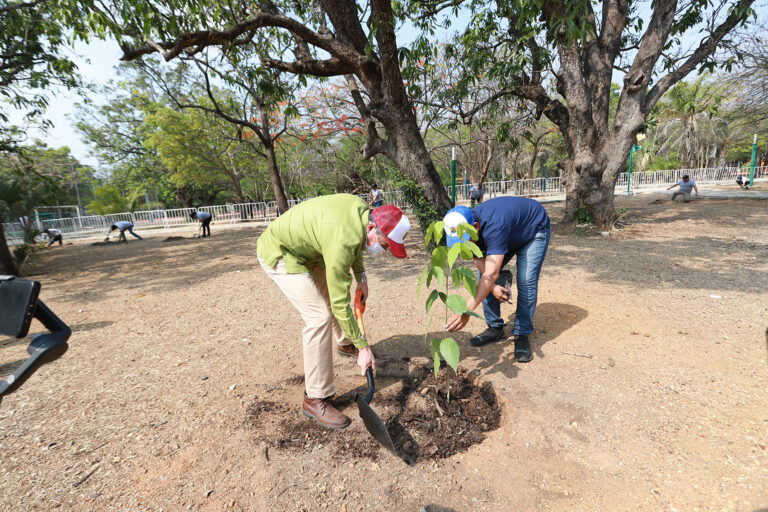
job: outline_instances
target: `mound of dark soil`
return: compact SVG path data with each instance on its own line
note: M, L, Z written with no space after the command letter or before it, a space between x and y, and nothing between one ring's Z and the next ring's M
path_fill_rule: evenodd
M387 395L376 395L371 405L385 423L399 454L411 464L426 459L446 458L484 440L486 432L499 428L501 411L496 395L490 384L476 385L468 371L460 368L458 375L445 368L441 370L437 379L429 369L418 365L410 374L403 378L400 391ZM342 459L357 458L377 459L384 449L370 436L362 435L359 429L330 430L301 415L298 405L257 399L247 408L245 424L256 432L256 440L265 442L272 447L306 453L330 445L333 457ZM355 421L360 421L352 397L345 395L334 400ZM285 380L278 387L303 384L303 379L294 377ZM450 383L450 400L448 395Z
M186 240L186 238L181 236L169 236L162 240L162 242L172 242L177 241Z
M433 372L424 367L417 367L396 397L396 401L401 405L401 412L387 422L387 427L398 451L407 458L414 461L430 458L446 458L484 440L486 432L497 429L500 425L501 411L496 395L489 382L478 386L474 384L467 370L460 368L458 374L447 368L441 369L436 380Z

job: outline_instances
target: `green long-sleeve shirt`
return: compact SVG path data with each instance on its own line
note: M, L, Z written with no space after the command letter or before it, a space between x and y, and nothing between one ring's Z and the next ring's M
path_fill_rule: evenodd
M370 208L361 198L347 194L338 194L314 198L298 204L272 222L258 240L257 254L269 267L274 268L280 259L285 260L287 274L311 273L313 267L325 268L326 278L332 312L337 320L344 334L359 349L368 345L362 336L350 305L351 268L359 283L364 270L363 253Z

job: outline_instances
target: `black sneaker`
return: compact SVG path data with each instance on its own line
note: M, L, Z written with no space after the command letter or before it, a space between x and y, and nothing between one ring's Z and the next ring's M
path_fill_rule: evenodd
M475 347L481 347L489 343L499 341L506 339L506 337L504 334L503 328L498 328L490 327L480 334L470 339L470 344Z
M533 359L533 355L531 351L530 346L529 340L527 335L516 335L514 339L515 351L515 358L517 362L529 362Z

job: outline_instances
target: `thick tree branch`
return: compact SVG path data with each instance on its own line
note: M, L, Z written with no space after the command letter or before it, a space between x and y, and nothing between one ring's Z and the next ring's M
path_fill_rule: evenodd
M21 2L7 5L0 7L0 14L29 7L33 7L37 6L46 2L48 0L38 0L31 2Z
M292 62L288 62L267 57L263 57L263 60L266 65L272 68L296 74L306 74L319 77L339 76L355 72L354 66L337 58L332 58L324 60L313 60Z
M396 162L397 151L396 147L389 141L382 138L378 133L375 120L373 118L371 110L366 104L353 75L349 74L345 76L349 90L355 105L366 125L367 139L361 151L364 158L368 159L379 153L383 154Z
M732 9L728 17L705 39L701 43L691 56L681 66L660 79L647 95L644 107L644 112L650 112L650 110L670 87L681 80L703 62L705 58L713 53L722 39L738 24L745 20L749 13L751 5L755 0L740 0Z
M340 58L350 55L349 48L332 37L322 35L312 30L302 23L286 16L258 11L250 18L235 24L224 30L218 31L212 30L196 31L183 34L173 41L159 42L148 41L138 46L122 45L123 55L120 60L129 61L134 60L140 56L156 52L160 53L166 61L170 61L187 49L194 48L200 49L209 46L223 45L230 44L244 34L252 32L260 28L273 27L286 29L298 38L331 54Z

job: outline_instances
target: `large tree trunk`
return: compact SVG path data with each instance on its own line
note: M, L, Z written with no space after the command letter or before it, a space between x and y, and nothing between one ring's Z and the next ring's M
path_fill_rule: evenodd
M18 275L18 271L15 265L6 240L2 223L0 223L0 274L7 275Z
M268 169L273 190L279 210L282 214L289 209L289 205L282 176L278 166L275 151L274 144L269 138L269 142L265 145L265 152L267 156Z
M270 129L270 125L269 112L266 107L266 104L262 102L259 107L261 118L261 131L260 136L267 158L268 170L277 204L280 212L284 213L289 209L289 205L285 189L283 178L277 163L274 142Z

